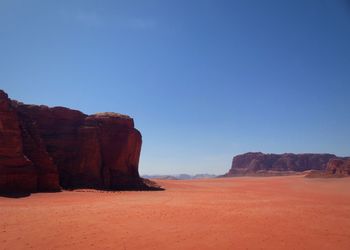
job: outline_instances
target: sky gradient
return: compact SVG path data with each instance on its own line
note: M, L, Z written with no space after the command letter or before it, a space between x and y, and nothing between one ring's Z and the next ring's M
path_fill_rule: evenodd
M212 173L222 174L228 171L233 155L249 151L260 151L268 153L299 152L319 153L328 152L343 156L350 156L350 3L346 0L307 0L225 1L221 0L183 1L179 0L121 1L36 1L0 0L0 88L6 91L10 97L27 103L69 107L90 114L103 111L119 112L132 116L143 137L143 145L140 164L140 174Z

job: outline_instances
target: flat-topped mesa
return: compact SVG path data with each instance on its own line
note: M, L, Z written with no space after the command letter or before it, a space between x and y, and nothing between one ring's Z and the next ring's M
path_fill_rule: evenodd
M140 132L134 128L133 119L128 116L110 112L87 115L79 111L61 107L55 107L51 108L43 105L28 105L15 101L10 100L5 92L0 91L0 191L57 191L61 187L69 189L74 188L128 189L150 189L139 176L138 169L142 140Z
M335 155L331 154L295 154L291 153L279 154L266 154L259 152L251 152L239 155L238 155L233 158L231 168L225 176L233 176L256 175L278 175L298 172L302 172L308 170L325 170L327 164L329 160L336 157Z

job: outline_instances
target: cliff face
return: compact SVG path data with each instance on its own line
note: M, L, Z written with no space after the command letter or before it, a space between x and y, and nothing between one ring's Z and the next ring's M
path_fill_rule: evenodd
M238 155L234 157L232 163L231 168L225 176L255 175L260 173L265 174L276 172L300 172L308 170L325 170L328 161L337 156L330 154L293 154L289 153L283 154L265 154L258 152L256 153L249 153Z
M37 190L38 182L38 172L39 167L35 166L35 163L27 158L24 153L26 147L27 151L31 151L26 144L29 140L33 139L28 131L24 131L24 135L22 138L21 122L14 107L12 105L6 93L0 91L0 190L5 191L17 190L20 191L26 190L31 192Z
M127 189L144 189L148 187L138 175L138 166L142 140L140 132L134 128L133 119L127 116L114 113L101 113L89 116L78 111L60 107L49 108L45 106L27 105L10 100L4 92L0 90L0 191L56 191L61 188L82 188Z
M330 176L341 177L345 177L350 176L350 158L334 158L336 159L331 159L328 163L326 169L325 174Z

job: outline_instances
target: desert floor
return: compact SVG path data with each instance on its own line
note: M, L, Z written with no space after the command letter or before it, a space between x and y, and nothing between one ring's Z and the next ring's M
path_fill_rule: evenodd
M102 192L90 190L69 191L46 194L42 193L16 199L4 197L0 197L0 249L147 249L318 249L350 249L350 178L338 179L308 179L301 176L290 176L288 177L251 177L183 181L165 180L157 180L167 191L147 192Z

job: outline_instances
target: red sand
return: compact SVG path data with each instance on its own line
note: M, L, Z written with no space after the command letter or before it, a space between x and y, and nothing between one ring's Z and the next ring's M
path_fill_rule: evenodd
M0 197L0 249L155 249L312 249L350 249L350 178L338 179L308 179L301 176L285 177L231 178L221 179L178 181L157 181L168 190L161 192L100 192L96 191L82 192L77 191L45 194L34 194L28 197L17 199Z

